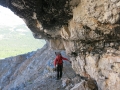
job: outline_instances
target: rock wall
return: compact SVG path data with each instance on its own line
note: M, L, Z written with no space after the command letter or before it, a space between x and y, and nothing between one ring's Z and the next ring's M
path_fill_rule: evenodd
M72 62L72 66L75 71L82 76L89 77L93 78L97 83L99 90L119 90L120 86L119 87L120 79L120 74L119 70L120 64L119 66L120 60L119 61L120 53L120 48L119 50L120 42L120 1L118 0L58 0L51 0L53 1L45 0L35 0L37 1L31 0L0 0L0 4L11 9L15 14L19 16L23 19L25 20L26 24L31 30L32 31L35 38L43 38L49 41L51 45L49 46L55 49L65 49L67 54L69 55Z

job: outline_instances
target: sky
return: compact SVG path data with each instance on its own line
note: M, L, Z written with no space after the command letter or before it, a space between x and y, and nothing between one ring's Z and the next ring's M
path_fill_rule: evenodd
M23 20L16 15L9 9L2 6L0 6L0 25L12 26L16 25L25 24Z

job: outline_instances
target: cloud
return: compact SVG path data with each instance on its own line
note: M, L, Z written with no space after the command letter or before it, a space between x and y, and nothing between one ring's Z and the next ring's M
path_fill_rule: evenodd
M0 40L3 40L4 39L4 35L0 35Z
M11 26L23 24L25 24L23 20L13 13L10 9L0 6L0 25Z

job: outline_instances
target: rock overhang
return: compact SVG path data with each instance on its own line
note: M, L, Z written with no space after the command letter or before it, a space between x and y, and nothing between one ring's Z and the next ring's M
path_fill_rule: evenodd
M64 42L68 42L73 41L89 44L88 43L103 41L101 42L112 41L119 41L120 33L119 34L120 26L120 22L119 24L120 18L120 9L119 0L111 1L107 0L103 1L95 0L97 1L91 0L43 0L35 0L37 1L31 0L4 0L6 1L2 0L0 2L1 5L9 8L10 9L17 15L24 20L29 29L33 32L33 36L36 38L40 39L44 39L48 40L53 46L57 48L59 46L55 46L59 43L61 44L59 49L65 49L64 45L65 46ZM57 42L56 44L54 43Z
M34 34L37 39L38 34L39 35L42 35L38 37L41 38L48 38L46 37L50 38L50 34L47 34L46 31L51 32L59 29L63 26L61 25L66 25L68 24L68 20L72 19L72 11L71 7L74 6L76 6L78 4L79 0L74 0L77 2L72 5L71 1L73 0L51 0L53 1L49 0L21 0L23 1L19 0L1 0L0 3L1 5L9 8L10 9L17 15L24 20L26 24Z
M77 73L84 76L88 74L97 81L98 85L101 90L105 90L109 88L119 90L119 81L120 83L119 74L120 74L118 68L119 65L120 47L120 1L118 0L64 0L35 0L37 1L31 0L1 0L0 3L3 6L10 8L15 14L24 19L24 20L26 24L30 29L32 31L35 38L41 38L45 39L49 41L51 47L55 49L65 49L68 55L69 53L70 57L71 61L72 59L72 66ZM115 85L111 85L108 81L118 83ZM116 76L114 80L112 76ZM114 71L118 71L115 74ZM111 65L112 69L110 67Z

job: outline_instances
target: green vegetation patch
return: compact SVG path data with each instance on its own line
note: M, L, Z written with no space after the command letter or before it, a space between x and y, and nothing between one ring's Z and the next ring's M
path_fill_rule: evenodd
M4 58L18 55L26 53L33 51L37 51L35 50L42 48L45 43L46 43L45 40L39 39L35 39L33 36L31 31L24 25L18 25L20 26L11 27L5 26L7 27L0 26L0 59Z

